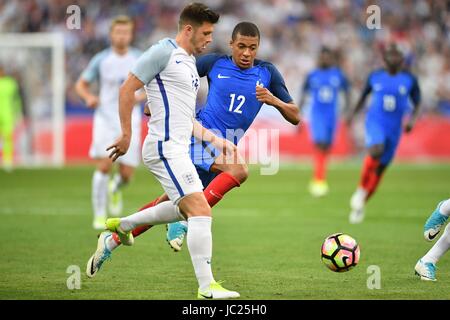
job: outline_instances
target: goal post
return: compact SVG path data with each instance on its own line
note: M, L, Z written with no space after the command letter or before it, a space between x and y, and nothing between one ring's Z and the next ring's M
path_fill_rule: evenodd
M64 166L65 158L64 142L65 138L65 65L64 38L62 33L0 33L0 64L4 65L7 72L13 69L24 82L20 84L24 95L23 99L28 106L28 125L33 128L30 135L32 150L29 155L16 157L17 164L23 166ZM40 100L40 109L35 105ZM47 70L49 65L51 70Z

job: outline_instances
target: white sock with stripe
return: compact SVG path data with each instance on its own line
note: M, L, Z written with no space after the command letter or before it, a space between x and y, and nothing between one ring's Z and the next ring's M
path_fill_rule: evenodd
M194 269L196 277L198 281L200 290L203 291L207 289L214 280L211 268L212 246L212 235L211 228L212 218L207 216L188 217L188 224L187 243Z
M108 187L109 175L105 174L98 170L96 170L93 175L92 182L92 202L94 214L94 217L102 217L106 218L106 213L108 193Z
M165 201L153 207L148 208L121 219L120 224L121 229L126 232L130 231L139 226L146 225L156 225L169 223L177 221L184 220L184 217L179 212L178 207L174 205L171 201Z

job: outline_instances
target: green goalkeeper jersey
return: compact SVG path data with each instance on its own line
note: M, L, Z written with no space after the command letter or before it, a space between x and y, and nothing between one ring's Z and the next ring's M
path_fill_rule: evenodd
M2 122L14 121L16 115L19 111L21 107L21 103L18 91L18 86L16 81L13 77L5 76L0 78L0 117L2 120Z

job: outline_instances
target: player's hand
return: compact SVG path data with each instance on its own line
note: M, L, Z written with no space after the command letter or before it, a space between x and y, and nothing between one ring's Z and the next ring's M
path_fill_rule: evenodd
M85 102L87 107L93 109L97 107L99 103L99 99L98 96L93 95L89 95L91 96L88 96Z
M236 145L229 141L229 140L217 137L212 141L213 146L217 149L222 151L223 154L227 156L231 156L235 154L237 152L237 148Z
M257 100L263 103L265 103L269 105L274 105L275 103L275 98L274 96L268 89L258 85L256 87L256 96Z
M109 158L111 158L113 162L119 157L125 154L127 151L129 147L130 143L130 137L125 135L122 135L117 141L106 149L106 151L110 151L111 149L111 153L109 154Z

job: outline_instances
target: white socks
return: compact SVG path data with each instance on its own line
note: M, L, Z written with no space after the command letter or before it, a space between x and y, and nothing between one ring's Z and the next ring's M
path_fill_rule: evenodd
M113 188L112 192L116 192L120 189L127 184L122 178L122 176L118 173L116 173L113 177L112 179L113 183Z
M188 224L187 243L194 269L196 277L198 281L200 290L202 291L207 289L214 280L211 268L212 246L212 239L211 226L212 218L207 216L188 217Z
M184 220L184 218L179 211L178 207L174 205L171 201L165 201L153 207L148 208L121 219L120 222L120 228L125 232L130 231L139 226L146 225L156 225L169 223L181 220Z
M450 216L450 199L449 199L445 201L440 205L439 212L444 215L446 216Z
M443 234L442 235L438 240L436 243L427 253L422 259L425 262L431 262L435 264L436 264L441 257L445 254L445 252L449 250L450 246L450 222L446 227Z
M108 194L108 187L109 175L97 170L94 172L92 182L92 203L95 217L106 217L107 213L106 213Z

